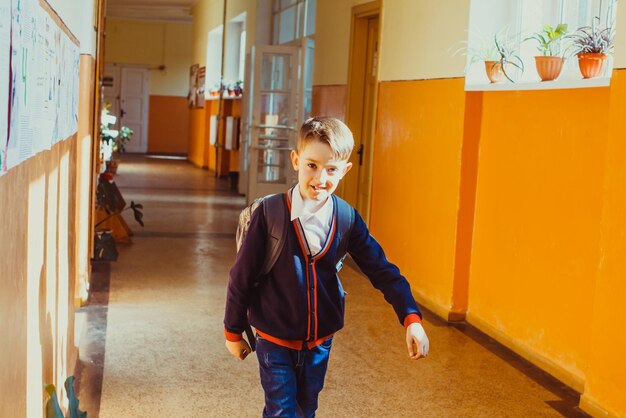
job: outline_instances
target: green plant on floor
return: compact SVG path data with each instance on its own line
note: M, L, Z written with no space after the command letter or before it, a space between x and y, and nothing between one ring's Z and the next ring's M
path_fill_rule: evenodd
M543 24L543 30L535 33L531 36L525 39L525 41L530 40L534 40L538 42L537 48L542 56L561 56L561 43L567 31L569 25L561 23L554 28L547 24Z
M108 230L98 229L102 224L114 216L121 214L124 210L132 210L135 220L144 228L143 215L143 205L131 201L130 206L126 207L126 203L123 198L116 184L112 179L113 175L108 172L100 173L96 190L96 210L102 210L108 215L95 224L94 249L94 259L106 261L116 261L118 254L116 245L113 238Z
M79 401L75 393L73 386L74 378L73 376L69 376L66 380L64 385L67 393L69 404L69 416L65 417L64 416L58 402L58 398L56 392L56 387L52 384L48 384L44 385L44 389L48 393L49 398L46 404L46 418L87 418L87 413L79 410Z

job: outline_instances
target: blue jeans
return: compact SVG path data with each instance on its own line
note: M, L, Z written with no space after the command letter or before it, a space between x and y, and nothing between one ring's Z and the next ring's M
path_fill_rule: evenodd
M308 418L314 417L318 404L318 396L323 387L332 341L332 337L321 344L311 349L295 350L280 346L258 336L256 350L259 363L261 383L265 393L265 407L263 411L263 417L304 417Z

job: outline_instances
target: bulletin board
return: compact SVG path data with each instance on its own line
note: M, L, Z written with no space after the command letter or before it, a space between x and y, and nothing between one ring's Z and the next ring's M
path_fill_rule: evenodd
M55 144L71 137L77 132L80 55L79 43L50 6L44 0L3 0L0 4L0 67L0 175L40 152L49 149Z

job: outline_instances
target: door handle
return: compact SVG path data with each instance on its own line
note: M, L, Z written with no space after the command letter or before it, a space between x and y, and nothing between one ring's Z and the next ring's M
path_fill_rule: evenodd
M363 159L364 147L362 143L361 143L358 151L357 152L358 156L359 154L359 165L361 166L363 163Z
M120 111L120 117L123 118L126 113L122 108Z

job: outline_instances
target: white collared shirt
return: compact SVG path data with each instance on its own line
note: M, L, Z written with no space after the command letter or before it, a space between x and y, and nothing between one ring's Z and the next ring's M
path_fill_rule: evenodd
M319 253L325 243L331 227L333 210L333 200L330 196L322 203L307 199L302 197L298 186L293 189L292 196L291 221L299 218L305 233L305 236L312 254L315 255Z

